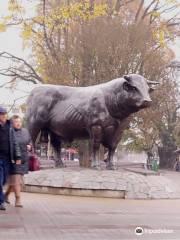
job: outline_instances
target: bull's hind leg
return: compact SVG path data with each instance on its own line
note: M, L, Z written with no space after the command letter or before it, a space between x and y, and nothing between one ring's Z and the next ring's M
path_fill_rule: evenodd
M115 170L116 168L116 166L115 166L113 158L115 151L116 148L109 147L108 150L108 156L106 164L106 169L111 170Z
M50 135L51 142L54 152L55 162L55 166L58 167L64 167L64 165L61 158L61 141L60 137L55 134L51 132Z
M91 167L97 169L99 168L99 159L98 154L102 138L102 127L100 126L93 126L91 129L90 135L91 147Z

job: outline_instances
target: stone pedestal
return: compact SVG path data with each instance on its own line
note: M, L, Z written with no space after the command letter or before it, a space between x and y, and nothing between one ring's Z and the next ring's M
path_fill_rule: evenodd
M137 173L126 170L109 171L107 170L95 170L79 168L74 169L70 168L66 168L62 169L51 169L32 172L25 176L25 185L26 183L25 191L36 192L49 193L70 195L87 196L110 197L124 198L131 199L157 199L176 198L180 198L180 193L179 188L176 182L164 176L160 175L145 175L141 173Z

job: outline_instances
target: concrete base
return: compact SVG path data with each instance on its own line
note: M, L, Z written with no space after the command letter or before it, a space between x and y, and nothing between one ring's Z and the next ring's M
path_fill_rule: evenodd
M141 174L145 176L156 176L154 175L159 176L160 176L160 172L159 171L157 172L151 170L147 170L142 168L143 169L139 168L124 168L124 170L131 172L138 173L136 174Z
M75 169L71 168L66 168L62 169L55 169L41 170L36 172L32 172L25 176L25 191L32 192L48 193L53 194L73 195L82 196L105 197L119 198L136 199L165 199L172 198L170 199L180 198L180 185L177 180L169 177L169 175L151 175L128 171L123 169L115 171L101 170L97 170L78 168Z
M59 187L61 188L56 187L44 186L36 186L28 185L26 184L23 190L25 191L23 192L40 193L50 194L59 195L77 196L90 197L98 197L113 198L117 198L124 199L125 197L125 191L117 191L109 190L87 189L69 188L65 188Z

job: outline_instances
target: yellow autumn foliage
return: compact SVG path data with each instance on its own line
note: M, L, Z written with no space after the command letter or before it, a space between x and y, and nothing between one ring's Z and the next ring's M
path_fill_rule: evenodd
M0 32L5 32L6 30L6 25L4 23L0 23Z
M175 4L179 2L176 0L166 0L165 2L168 4Z
M75 3L68 6L60 7L52 10L46 18L45 21L49 28L54 27L58 22L58 27L62 27L60 25L65 26L63 25L68 23L68 22L80 20L90 20L97 17L105 15L107 12L107 4L96 4L94 5L94 9L95 10L91 11L89 2L84 1L86 2L82 3Z
M63 6L54 8L49 11L45 17L41 15L36 16L30 20L24 22L21 35L24 40L27 41L29 40L34 42L37 41L38 43L42 43L44 35L43 33L44 31L43 25L45 26L47 34L49 34L53 28L53 30L63 29L73 22L80 21L85 21L83 20L89 21L97 17L104 16L107 12L107 4L94 4L94 8L93 11L91 11L89 2L85 1L86 2L76 3L71 4L68 6Z
M155 29L154 28L153 36L154 34L154 38L161 47L166 47L166 36L172 37L170 38L173 40L171 32L169 32L167 28L165 26L161 26L159 27Z
M20 6L20 3L18 1L14 0L10 0L8 3L8 9L10 12L14 12L19 13L24 12L24 8L23 8L21 4Z
M21 35L24 40L27 40L31 38L33 32L32 31L32 26L30 25L24 24L24 25Z
M156 11L154 11L150 14L154 17L160 17L161 13L160 15L160 12Z

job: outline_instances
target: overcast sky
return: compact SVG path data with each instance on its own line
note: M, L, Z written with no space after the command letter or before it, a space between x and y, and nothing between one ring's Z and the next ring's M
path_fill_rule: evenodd
M14 26L15 27L8 28L6 32L2 33L0 33L0 52L5 51L13 54L17 56L25 58L29 55L30 51L29 49L24 49L23 44L23 42L20 35L20 30L19 28ZM4 103L7 104L11 104L14 100L15 99L19 98L23 97L15 103L19 104L23 103L25 101L26 97L31 90L34 86L34 84L25 82L26 81L21 81L17 86L17 90L11 90L6 87L0 88L0 104ZM32 16L34 14L35 10L34 5L35 7L35 1L22 1L26 3L26 12L28 16ZM7 13L7 1L3 0L4 1L0 0L0 16L6 15ZM0 75L0 85L9 80L11 80L8 78ZM1 61L0 63L2 68L4 63Z
M26 58L30 52L31 51L27 49L23 50L23 44L22 40L20 36L20 31L18 27L14 27L9 29L5 32L4 33L0 33L0 52L3 51L9 52L17 56L23 57ZM10 90L4 87L0 89L0 104L4 103L9 104L7 103L11 104L14 100L15 99L22 97L29 95L28 94L34 86L34 84L29 83L21 81L18 85L17 88L20 90ZM176 59L180 61L180 40L178 40L171 46L174 51L176 55ZM7 13L7 4L5 0L4 1L0 0L0 16L2 16ZM27 12L28 16L33 15L34 11L34 3L30 2L26 4ZM0 85L6 81L9 79L0 75ZM20 104L20 103L24 102L26 98L22 98L22 99L16 102ZM4 62L0 62L2 68ZM23 1L26 2L28 1ZM36 1L31 1L34 2Z

